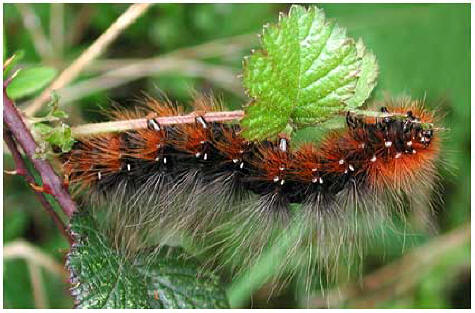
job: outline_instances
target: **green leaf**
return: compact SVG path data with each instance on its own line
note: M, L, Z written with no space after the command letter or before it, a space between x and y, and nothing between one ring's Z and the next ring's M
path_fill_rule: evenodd
M36 131L42 135L43 136L49 135L53 130L53 127L50 126L46 124L42 123L38 123L34 124L35 131Z
M369 97L372 91L377 83L377 77L379 73L379 70L376 58L371 52L367 51L361 39L357 43L357 49L359 55L363 56L361 68L360 76L357 83L354 96L347 102L348 108L360 108Z
M50 114L54 117L62 119L63 118L68 118L68 114L64 111L60 110L56 110L54 111Z
M262 50L255 51L252 55L244 60L244 84L248 93L255 100L246 110L246 115L242 122L245 136L249 139L260 139L276 135L289 124L296 128L323 122L344 109L348 100L354 95L363 56L358 54L354 40L346 37L346 31L337 25L326 21L323 11L315 7L310 7L307 11L304 7L293 5L287 17L281 15L277 25L265 26L261 39Z
M7 93L10 98L15 100L21 98L31 95L40 90L48 84L55 76L57 72L56 69L48 67L39 66L37 67L33 67L21 70L15 78L10 83L7 88Z
M97 224L87 212L79 212L72 217L70 228L74 239L74 243L68 255L66 264L70 271L72 287L71 292L75 299L76 305L80 308L229 308L228 302L216 276L210 273L200 270L197 262L185 256L183 250L178 248L162 247L159 252L153 251L143 251L133 257L125 257L112 248L105 235L99 232Z

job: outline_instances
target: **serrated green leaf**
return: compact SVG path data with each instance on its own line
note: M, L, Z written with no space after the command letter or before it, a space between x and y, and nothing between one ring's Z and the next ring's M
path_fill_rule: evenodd
M229 308L228 302L216 276L208 272L200 271L197 262L185 256L182 249L162 247L158 252L152 250L144 251L133 257L125 257L111 247L105 235L100 232L93 218L86 212L79 212L72 217L70 229L75 241L67 258L67 266L71 273L72 293L79 308Z
M33 67L21 70L15 78L11 82L7 87L7 93L10 98L15 100L21 98L31 95L36 92L40 90L44 87L55 77L57 72L56 69L42 66Z
M347 107L354 109L361 107L371 94L372 90L373 90L377 83L377 77L379 73L379 69L376 58L372 52L367 51L361 39L357 43L358 54L363 56L359 78L355 89L355 93L353 97L349 99L347 103Z
M325 121L346 107L345 102L354 95L362 58L358 55L355 42L346 36L346 31L337 25L326 21L323 11L315 7L310 7L307 11L304 7L293 5L287 17L281 16L278 24L265 27L261 38L262 50L258 50L244 61L244 84L250 96L256 101L246 109L246 115L242 122L246 137L250 139L260 139L275 135L289 124L297 128Z

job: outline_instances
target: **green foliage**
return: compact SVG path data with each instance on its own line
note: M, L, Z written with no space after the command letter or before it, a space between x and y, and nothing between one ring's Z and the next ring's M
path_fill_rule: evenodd
M348 107L360 107L375 85L376 70L375 59L365 52L361 41L357 46L353 40L347 37L344 29L334 23L326 21L323 11L314 6L307 10L300 6L292 6L287 17L281 15L278 25L265 26L261 39L263 49L255 52L244 61L244 84L249 94L255 100L246 109L246 116L242 121L242 125L245 129L244 135L250 139L261 139L274 136L286 128L295 129L323 122ZM362 59L366 60L364 70L362 66ZM358 80L363 69L363 80ZM351 100L354 95L357 99Z
M33 125L34 131L40 135L44 143L48 143L53 146L60 148L62 152L70 152L75 141L72 136L71 128L66 124L61 121L69 116L67 113L59 109L59 98L56 93L52 92L52 99L48 104L48 112L44 117L33 119L33 121L37 121ZM44 158L46 153L50 151L44 147L43 151L37 155L39 157ZM54 127L48 124L42 122L56 123L59 124Z
M37 92L47 85L57 74L57 70L53 68L49 67L41 66L36 66L29 68L20 70L8 86L7 89L7 93L10 98L16 100L33 94Z
M72 293L79 308L227 308L228 304L223 290L220 285L218 278L213 274L199 270L199 264L195 261L186 257L181 249L162 247L158 254L152 250L144 251L133 257L127 258L112 248L105 235L99 232L97 225L92 217L87 212L81 212L74 215L71 222L71 232L76 240L68 256L67 265L71 272L73 286Z

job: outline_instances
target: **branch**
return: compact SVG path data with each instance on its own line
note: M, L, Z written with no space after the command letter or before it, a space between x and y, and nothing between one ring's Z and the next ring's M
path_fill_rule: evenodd
M236 54L240 51L251 47L257 43L257 37L253 34L244 34L246 35L241 35L217 39L201 44L189 47L182 48L154 57L146 59L100 59L87 66L86 71L93 72L104 72L131 65L144 62L155 63L162 59L170 58L187 59L204 59L222 57L228 58L231 56Z
M4 260L10 259L21 258L33 263L44 268L51 273L58 276L66 278L66 271L63 265L58 263L52 256L46 254L42 251L30 243L20 239L12 242L6 243L3 248L3 256Z
M11 132L4 127L3 136L4 140L10 151L15 165L15 171L17 175L23 176L27 183L31 186L36 184L34 178L29 171L12 137ZM66 230L65 226L60 218L46 198L42 193L35 190L33 190L38 199L60 231L70 243L72 243L72 239Z
M25 124L19 112L16 108L13 103L8 97L6 93L6 84L3 85L3 118L4 122L22 148L24 152L31 160L34 166L41 176L44 188L55 197L65 214L70 218L75 210L76 212L76 206L70 195L64 186L62 181L58 177L53 170L51 166L47 161L34 158L35 154L38 147L31 133Z
M100 91L118 87L127 83L147 76L156 75L160 73L178 73L180 72L186 76L195 77L203 77L219 85L223 88L241 97L245 96L241 85L237 79L237 73L224 66L214 65L194 60L180 59L176 57L162 57L160 58L144 59L122 67L118 67L106 72L100 76L79 82L58 92L63 104L82 98Z
M72 136L75 138L91 135L95 135L100 133L119 132L131 130L147 128L147 118L125 120L86 124L75 127L72 128ZM234 111L212 112L211 111L201 116L208 122L218 122L238 120L244 117L244 111L238 110ZM179 116L161 117L155 118L156 122L163 126L190 123L195 123L196 113L192 113L187 115Z
M117 38L120 33L131 24L147 10L150 4L133 4L86 50L67 68L60 74L52 84L41 93L39 97L34 100L30 106L25 109L25 113L28 117L34 115L50 97L52 91L63 87L76 78L80 73L84 67L97 57L111 44L113 40Z

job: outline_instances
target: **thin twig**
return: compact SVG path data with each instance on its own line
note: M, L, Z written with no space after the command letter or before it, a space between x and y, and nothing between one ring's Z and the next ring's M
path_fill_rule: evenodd
M79 5L81 6L70 25L69 30L66 34L66 38L67 46L71 47L79 43L83 37L87 28L91 24L91 19L97 12L96 7L89 4L89 3Z
M45 291L43 279L40 267L31 261L26 261L27 265L30 275L30 279L32 287L33 297L35 305L35 308L39 309L43 309L48 307L48 302Z
M147 128L147 119L145 118L138 119L126 120L86 124L75 127L72 128L72 136L76 138L104 133L117 132ZM219 122L237 120L241 119L244 115L244 111L240 110L235 111L209 112L203 115L203 118L208 122ZM179 116L161 117L155 118L156 122L163 126L190 123L195 123L196 113L192 113L187 115Z
M48 60L52 58L53 54L53 50L51 44L46 37L42 28L40 19L35 13L29 4L23 4L16 4L19 11L22 16L23 23L26 30L31 34L33 44L39 56L44 60Z
M246 34L230 37L217 39L201 44L189 47L182 48L154 57L146 59L99 59L87 66L86 71L95 72L104 72L131 65L144 62L151 63L155 63L162 59L171 58L171 57L181 59L202 59L222 57L229 57L234 55L238 52L251 47L257 43L257 36L254 34Z
M52 42L55 58L60 59L62 58L64 46L64 41L65 37L64 32L64 3L50 3L50 38L54 38Z
M129 65L111 70L100 76L76 83L75 85L62 89L58 93L63 104L85 97L96 92L110 89L147 76L156 75L160 73L181 73L186 76L193 77L203 77L210 80L238 96L244 99L244 93L242 86L236 78L238 74L226 67L217 65L207 64L203 62L169 57L170 58L158 58L154 60L145 59Z
M15 171L17 175L23 176L26 181L30 186L36 184L34 178L29 171L11 135L11 132L4 127L3 136L4 140L10 151L15 165ZM67 231L65 226L63 222L46 198L42 193L35 190L33 190L38 199L60 231L70 243L72 243L72 239Z
M12 242L6 243L3 248L3 256L4 260L11 259L15 259L19 258L27 260L35 264L44 268L49 272L55 275L62 277L66 277L66 271L63 265L58 262L51 256L45 253L39 249L28 242L21 239Z
M112 42L112 41L118 37L121 32L131 24L149 8L150 4L133 4L86 50L67 68L58 76L52 84L41 93L39 97L34 100L30 106L25 109L25 113L28 117L34 115L50 97L52 91L63 87L69 83L77 77L85 66L100 55Z
M69 217L71 217L76 208L75 204L63 183L56 174L51 166L47 161L35 158L35 154L38 147L31 133L25 124L19 112L16 108L13 103L8 97L6 93L6 84L3 85L3 119L5 124L11 132L13 136L22 148L24 152L29 158L40 175L43 183L43 187L56 198L64 213Z

